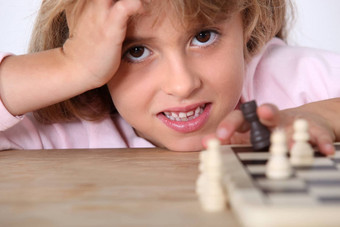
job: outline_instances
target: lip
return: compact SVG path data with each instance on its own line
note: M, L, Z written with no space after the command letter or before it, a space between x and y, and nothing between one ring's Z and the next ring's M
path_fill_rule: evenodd
M198 106L202 106L204 104L196 104L181 108L174 108L168 109L162 112L157 114L158 119L159 119L168 127L178 132L183 133L188 133L196 131L203 127L204 123L205 124L209 117L211 109L211 103L206 103L203 112L197 117L193 119L186 121L178 121L172 120L166 117L163 113L166 112L186 112L190 110L192 110L198 107Z

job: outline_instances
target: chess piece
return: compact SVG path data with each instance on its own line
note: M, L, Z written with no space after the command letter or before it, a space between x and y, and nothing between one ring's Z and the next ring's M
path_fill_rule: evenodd
M200 156L200 163L199 167L200 173L196 183L196 192L198 195L203 209L208 212L216 212L224 210L226 207L226 196L222 184L222 178L223 174L222 167L223 169L220 147L220 142L216 139L212 139L208 141L208 149L202 152Z
M271 179L284 179L289 178L292 174L292 168L289 161L287 156L288 150L285 132L282 130L276 130L272 133L271 137L270 156L270 157L267 163L266 168L266 176Z
M203 189L206 184L207 180L206 178L207 178L206 174L204 174L206 171L206 162L207 152L208 151L204 150L200 152L199 158L200 162L198 167L199 169L199 173L200 173L196 181L196 194L199 196L203 193L204 189Z
M294 132L293 137L294 143L291 149L290 154L290 161L293 166L309 166L313 164L314 160L314 150L309 142L309 135L308 130L309 126L307 121L303 119L298 119L294 122L293 129L294 127Z
M267 150L270 144L270 132L268 128L266 127L260 122L256 112L257 108L257 104L256 104L255 100L254 100L242 104L241 107L240 107L244 117L250 124L251 130L250 135L250 139L254 150L260 151L263 150Z

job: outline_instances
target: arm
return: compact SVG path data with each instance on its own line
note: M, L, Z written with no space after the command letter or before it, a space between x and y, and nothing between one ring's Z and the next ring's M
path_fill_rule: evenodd
M293 131L293 123L296 118L303 118L309 121L310 129L310 142L318 147L321 152L327 154L331 154L335 152L333 142L337 142L340 141L340 98L335 98L311 103L298 107L279 111L276 106L269 104L265 104L258 107L257 112L261 122L272 130L276 127L281 127L285 128L287 134L290 142L292 142L291 139ZM249 136L247 132L249 131L249 125L244 119L240 110L235 110L228 115L220 124L216 132L216 136L225 144L236 143L242 143L249 142Z
M61 48L59 48L34 54L18 56L10 56L4 59L0 66L0 97L9 112L14 115L19 115L49 105L59 102L71 97L91 88L87 81L81 78L81 73L77 73L75 67L67 62ZM79 85L75 86L76 82Z
M53 49L33 54L18 56L10 56L4 59L0 67L0 97L9 112L14 115L18 115L44 107L67 99L82 93L88 90L104 85L114 75L120 64L122 43L125 38L127 23L130 16L138 12L143 4L138 0L125 0L112 4L112 0L94 0L92 1L84 1L82 11L76 15L69 13L67 15L71 35L62 48Z

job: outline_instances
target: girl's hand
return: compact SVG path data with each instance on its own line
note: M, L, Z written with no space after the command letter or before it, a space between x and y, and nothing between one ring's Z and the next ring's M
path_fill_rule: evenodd
M81 1L73 1L73 10L71 9L66 12L70 35L62 48L56 48L31 54L16 56L10 56L3 60L0 66L0 98L7 109L12 115L21 115L68 99L90 90L101 86L108 82L115 73L120 65L122 44L125 38L129 18L142 10L142 0L121 0L117 1L109 0L83 0Z
M322 115L318 114L318 110L320 106L313 103L296 108L279 111L275 105L269 104L265 104L258 107L257 112L260 121L272 131L277 127L284 128L287 134L287 138L290 148L293 143L292 136L294 132L293 127L294 121L298 118L303 118L309 122L309 127L310 141L312 145L317 146L320 152L329 155L334 153L335 151L333 144L336 138L335 131L327 119ZM215 135L208 135L203 141L204 146L207 139L213 136L219 138L223 144L241 144L250 143L249 138L249 133L250 127L248 122L246 122L240 110L235 110L228 115L220 124Z
M72 9L66 12L70 35L69 39L65 43L63 47L63 52L67 59L78 72L84 78L90 78L89 82L93 84L93 87L98 87L103 85L110 80L117 70L120 64L122 44L125 38L128 22L131 16L141 12L143 7L141 0L121 0L117 1L109 0L89 0L87 1L77 1Z

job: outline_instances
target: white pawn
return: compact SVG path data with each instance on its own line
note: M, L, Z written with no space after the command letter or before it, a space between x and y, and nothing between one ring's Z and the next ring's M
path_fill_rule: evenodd
M204 187L207 183L207 176L206 171L207 167L206 164L207 156L207 152L208 151L204 150L200 152L199 159L200 160L199 167L199 175L196 181L196 192L198 196L200 196L204 190Z
M207 148L206 163L207 172L210 176L210 178L215 178L213 179L222 178L222 163L221 146L220 141L217 139L211 139L207 142L208 150Z
M309 166L313 164L314 160L314 150L309 142L308 142L310 137L309 136L308 130L309 126L307 121L303 119L297 119L294 123L293 128L294 126L294 132L293 137L294 143L290 152L290 161L293 166Z
M199 202L200 200L203 209L208 212L218 212L222 211L226 209L226 197L224 191L219 182L213 181L208 180L207 184L201 189L201 193L199 197Z
M271 145L269 150L270 152L270 156L266 166L266 176L270 179L284 179L289 178L292 174L292 168L287 157L288 149L287 145L285 132L282 130L276 130L272 133L271 138Z
M226 207L226 196L222 184L222 163L220 147L220 143L217 139L213 139L208 142L208 149L202 152L200 156L200 167L199 165L200 174L197 180L196 185L196 192L198 195L203 209L208 212L216 212L224 210Z

